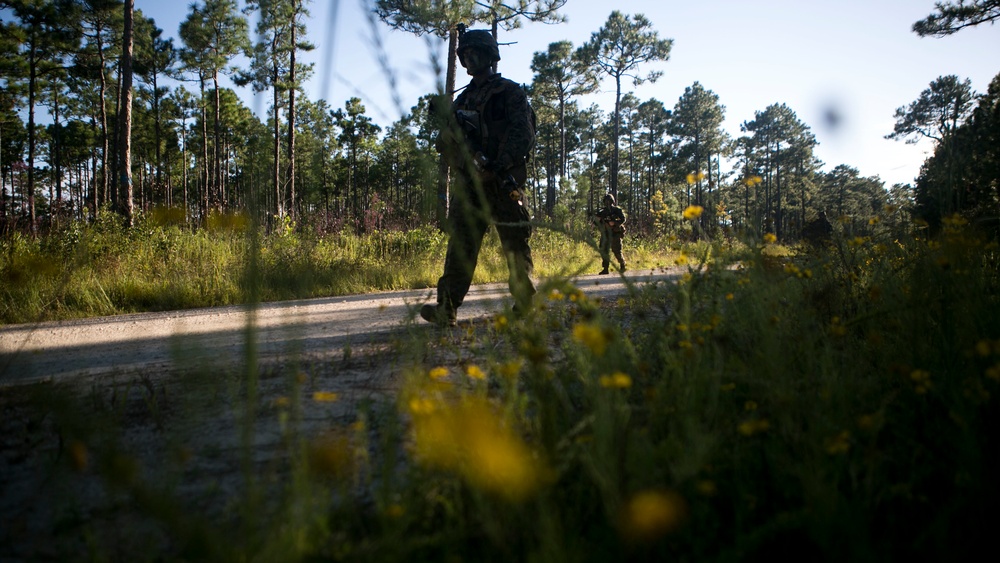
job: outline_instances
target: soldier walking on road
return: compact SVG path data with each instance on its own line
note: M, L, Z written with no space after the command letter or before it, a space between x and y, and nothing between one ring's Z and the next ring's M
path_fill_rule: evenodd
M443 273L437 284L437 304L425 304L419 312L423 319L441 326L455 326L458 310L469 290L484 236L491 223L495 224L506 258L509 274L509 289L514 298L514 312L519 315L529 309L535 290L530 275L533 268L529 239L531 234L530 215L520 199L527 174L526 162L534 142L534 119L525 92L518 84L493 71L493 65L500 60L498 45L489 31L461 29L457 54L472 80L449 108L431 108L445 124L439 136L438 148L454 171L448 221L449 238Z
M600 241L599 245L602 261L602 269L599 273L603 275L609 274L610 256L612 252L619 263L621 273L627 269L622 253L622 241L625 231L626 218L621 208L616 205L615 197L608 192L602 199L603 207L596 212L595 220L600 230Z

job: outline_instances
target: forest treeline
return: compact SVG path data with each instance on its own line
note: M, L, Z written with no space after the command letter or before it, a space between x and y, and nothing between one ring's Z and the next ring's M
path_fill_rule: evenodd
M350 98L340 107L308 98L302 86L315 70L300 61L305 42L308 0L246 0L241 11L235 0L200 0L191 4L177 34L178 44L126 0L0 0L3 20L0 35L0 225L4 232L45 230L69 220L93 220L98 209L158 215L160 220L198 226L212 214L252 212L272 225L278 222L361 232L441 221L448 177L434 148L438 130L428 108L436 93L427 93L399 120L383 128L373 122L359 98ZM796 240L822 212L859 234L877 227L869 219L886 208L899 224L918 217L933 225L952 213L996 220L1000 198L1000 74L981 95L958 76L939 76L915 101L896 110L896 126L886 137L908 142L927 137L937 144L914 184L886 186L879 177L865 177L847 163L826 170L814 153L816 138L791 107L778 102L753 113L734 138L723 129L724 100L697 81L676 100L641 99L624 90L636 79L656 82L661 73L648 70L656 62L668 61L673 40L661 38L647 18L615 11L584 45L558 40L534 55L527 89L538 120L537 143L529 168L528 202L538 218L559 225L582 218L607 190L616 194L636 233L674 234L690 228L680 213L691 204L703 207L699 233L774 233L780 240ZM497 34L523 25L557 24L567 0L501 2L373 1L374 16L393 28L437 35L451 44L443 91L454 91L456 24L487 24ZM996 17L997 1L973 2L982 14L948 14L949 3L913 28L922 35L941 35ZM219 80L223 75L269 99L263 121ZM585 94L614 86L615 108L580 105ZM247 66L233 66L238 54L247 56Z

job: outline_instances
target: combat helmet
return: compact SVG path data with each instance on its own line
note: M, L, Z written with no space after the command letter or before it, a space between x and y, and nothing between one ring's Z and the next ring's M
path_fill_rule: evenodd
M465 25L459 25L459 41L457 49L457 54L460 58L464 50L471 48L475 48L480 49L488 53L494 62L501 60L498 45L491 32L486 30L465 30Z
M616 205L616 200L614 196L611 192L607 192L602 198L602 202L606 202L604 201L610 200L610 201L612 205Z

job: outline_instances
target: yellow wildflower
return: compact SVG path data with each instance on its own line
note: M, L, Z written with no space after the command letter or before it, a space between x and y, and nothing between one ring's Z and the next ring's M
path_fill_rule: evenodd
M730 301L734 299L734 294L730 292L726 294L725 299Z
M467 376L472 379L481 380L485 379L485 374L478 366L474 365L467 366L465 371Z
M518 358L516 359L498 366L498 372L503 376L509 379L516 378L518 374L519 374L524 362L522 358Z
M331 392L322 391L318 391L313 393L312 397L314 401L321 402L335 402L339 397L337 393Z
M630 376L620 371L609 375L601 376L599 379L599 383L602 387L609 388L616 388L621 389L630 387L632 383Z
M774 244L777 240L777 238L775 234L771 233L765 233L763 237L763 241L767 244Z
M599 356L603 355L609 340L608 336L602 328L595 324L589 323L581 323L574 326L573 331L573 338L588 347L594 355Z
M430 369L429 376L432 379L440 379L444 378L448 376L448 372L447 368L440 366Z
M436 410L435 403L429 399L421 397L412 397L408 403L408 408L413 415L424 415L432 413Z
M494 321L494 327L498 330L505 328L508 324L508 320L506 316L501 314L496 317Z
M927 370L916 369L911 372L909 376L914 385L914 389L917 394L924 394L931 388L930 374Z
M683 216L685 219L692 220L697 218L701 216L703 212L703 207L698 205L689 205L683 212Z
M676 530L685 519L687 512L687 506L685 500L677 492L660 490L646 490L633 495L624 505L620 519L620 529L624 537L631 541L645 543L655 541L663 536Z
M415 457L420 463L457 473L473 486L511 501L521 501L533 494L545 481L546 469L519 436L508 427L485 399L471 399L447 409L439 410L431 416L416 418L413 427Z
M552 289L547 298L552 301L559 301L565 299L565 297L562 292L557 289Z
M771 427L769 423L766 419L747 420L737 426L740 434L749 437L767 430Z
M404 509L401 505L397 504L393 504L388 506L385 510L385 515L391 518L397 518L402 517L405 513Z

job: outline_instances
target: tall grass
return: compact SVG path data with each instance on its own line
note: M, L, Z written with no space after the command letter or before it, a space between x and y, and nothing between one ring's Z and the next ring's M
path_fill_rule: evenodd
M105 516L128 514L127 529L156 549L126 549L95 523L72 522L53 535L67 551L84 530L90 552L60 551L72 559L335 561L383 561L838 560L971 560L991 546L1000 470L998 387L1000 383L999 248L954 217L941 235L854 237L841 232L822 249L781 249L762 241L692 244L668 261L688 266L677 285L637 288L613 302L590 300L566 278L552 277L539 286L538 306L523 320L499 316L450 331L414 325L377 365L360 358L334 366L291 365L264 374L273 394L246 394L239 375L194 377L206 392L162 410L156 386L138 391L146 418L163 411L161 464L143 472L136 468L142 456L119 435L126 418L112 402L47 393L39 412L62 413L49 423L64 440L66 454L53 466L101 475L120 499ZM259 463L205 511L182 487L200 476L184 474L185 460L223 455L180 431L222 403L238 412L257 411L260 434L280 429L281 456L269 463ZM314 385L328 370L371 369L376 365L392 371L392 391L346 408L315 432L308 422L320 408L341 400ZM585 268L589 256L570 241L549 242L540 234L537 254L575 255ZM373 250L371 243L338 251L356 257ZM326 256L325 243L313 240L312 256ZM262 263L282 251L272 240ZM410 246L386 241L389 254ZM253 439L240 450L253 456Z
M239 216L213 216L205 229L194 231L147 216L135 229L123 229L112 214L103 214L95 225L71 223L61 230L37 240L18 234L0 240L0 323L7 324L244 303L248 252L247 221ZM363 234L346 233L322 236L289 228L279 229L261 240L259 260L254 270L262 302L363 293L378 291L434 287L443 268L446 235L431 226L409 231L379 231ZM537 275L542 277L587 272L600 260L591 240L539 228L532 240ZM507 267L495 231L491 230L485 241L474 280L475 284L507 280ZM672 250L669 246L636 242L636 251L626 247L636 266L666 261Z

